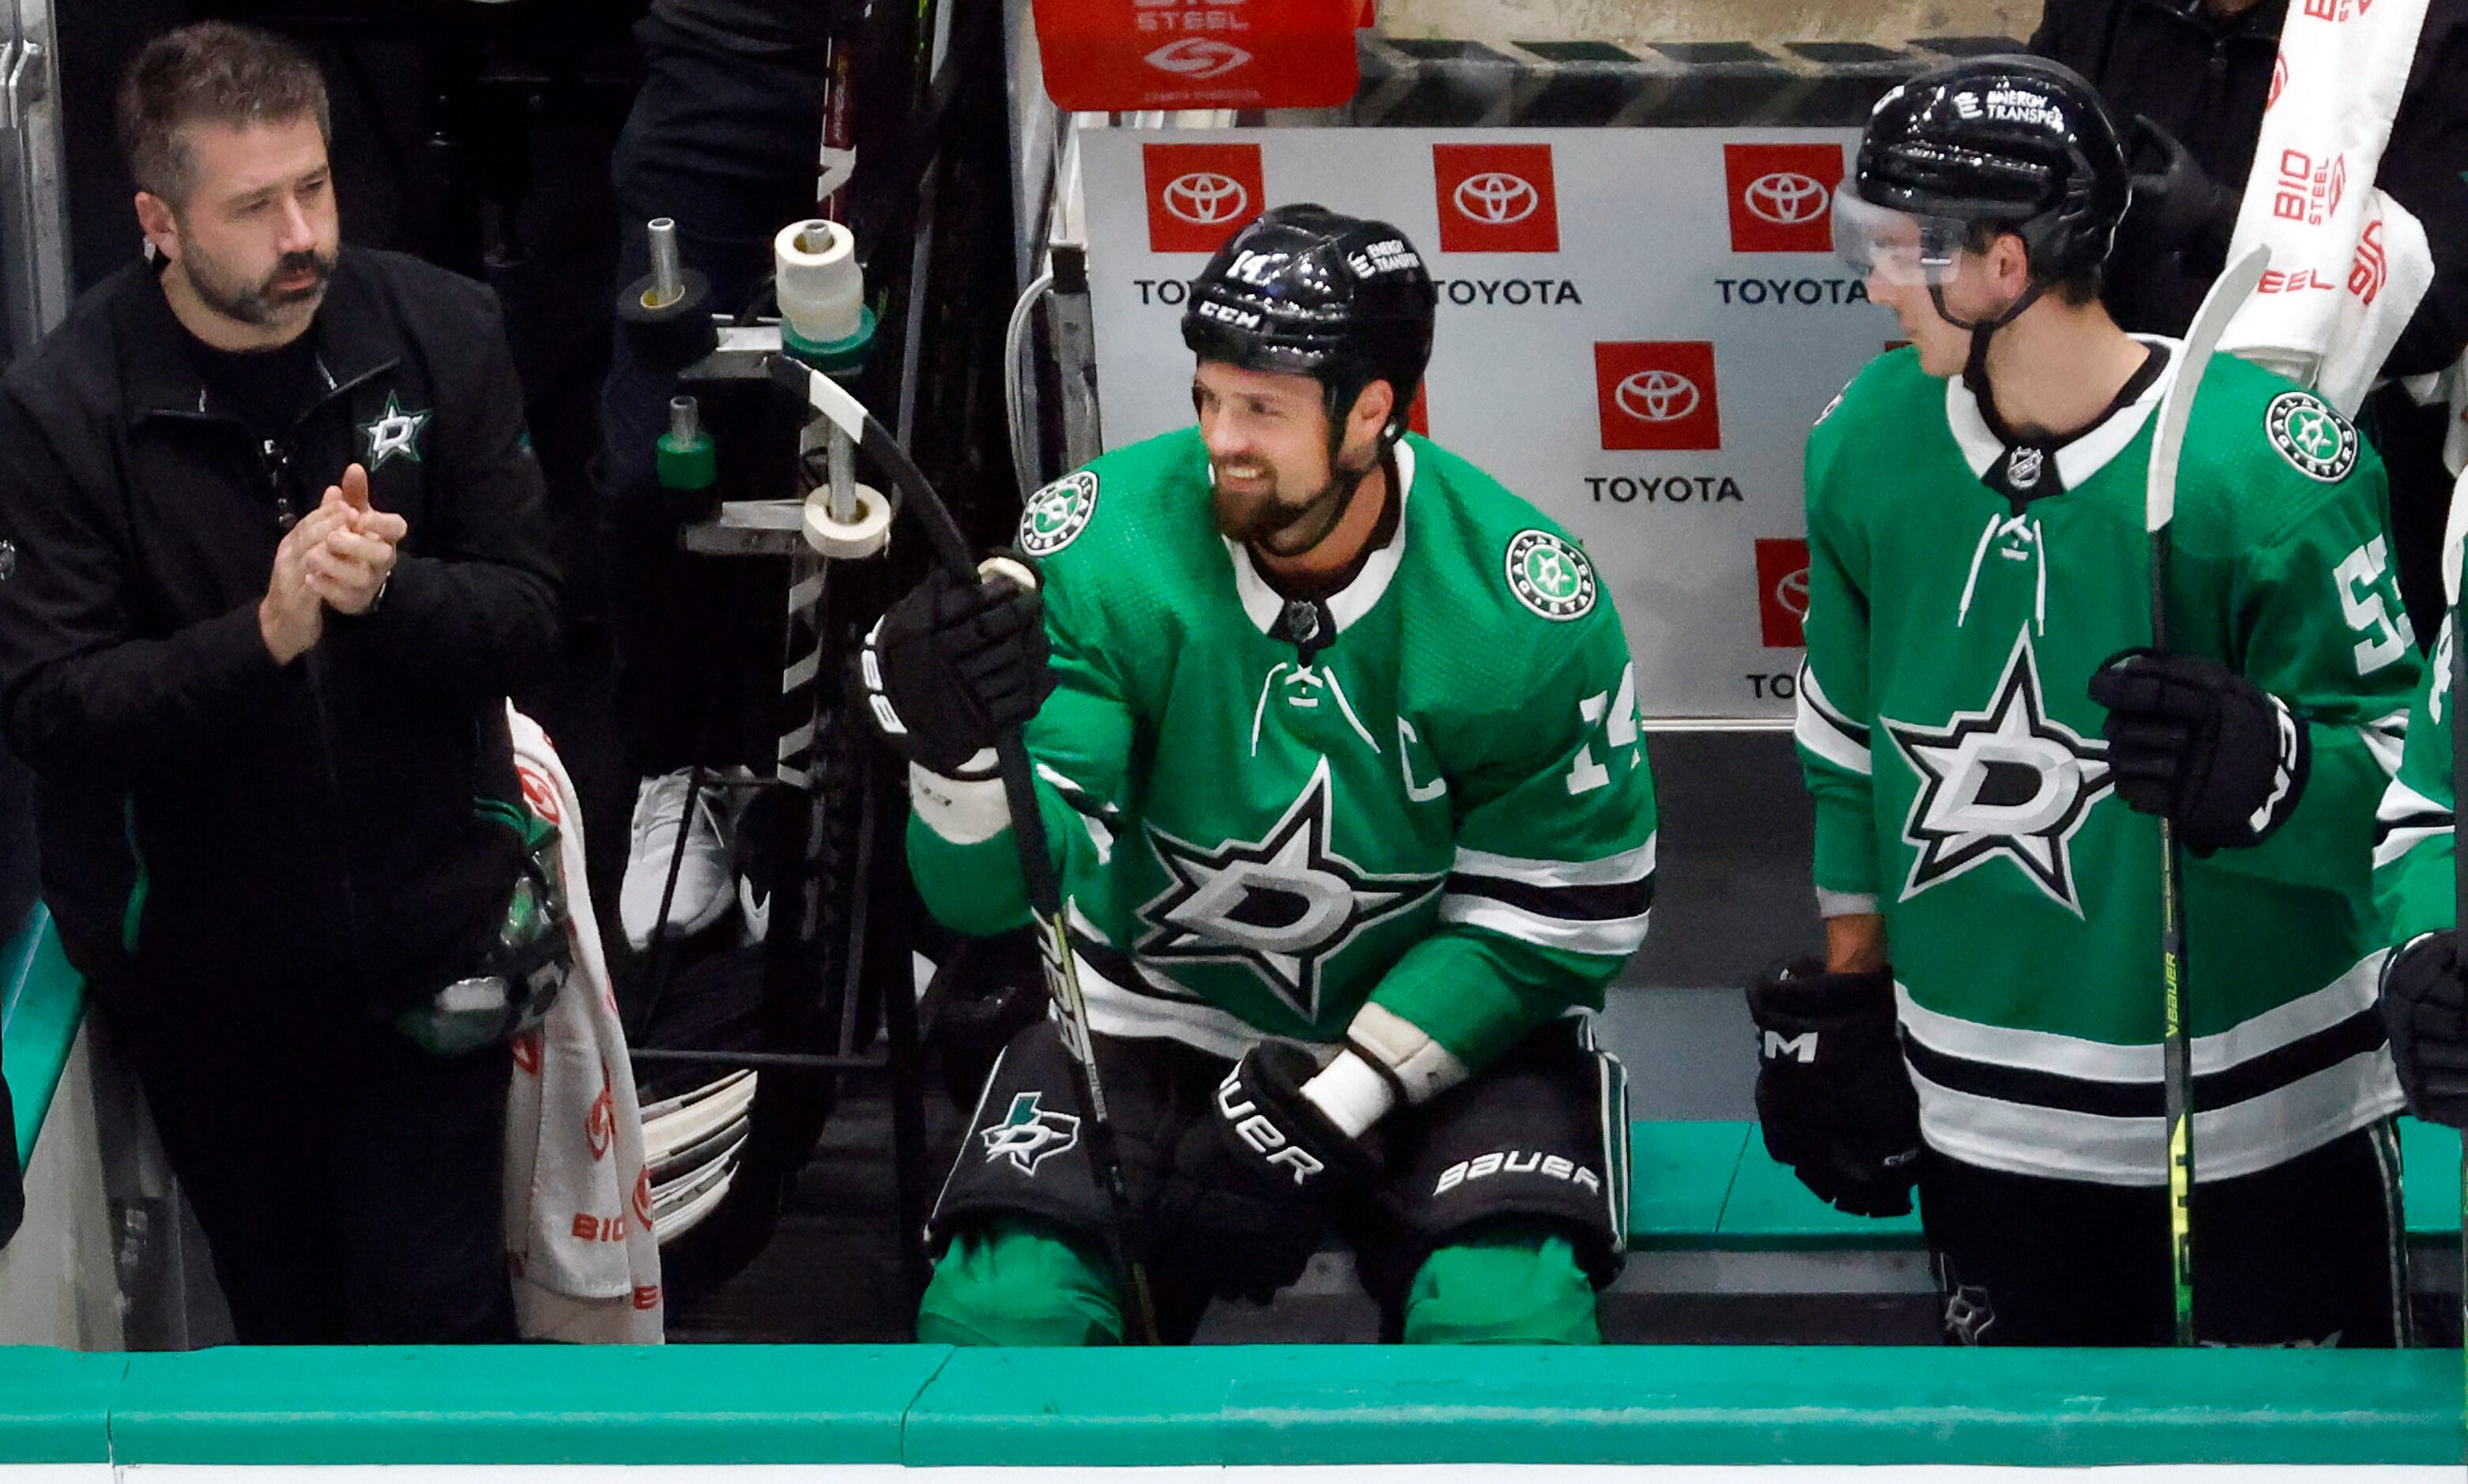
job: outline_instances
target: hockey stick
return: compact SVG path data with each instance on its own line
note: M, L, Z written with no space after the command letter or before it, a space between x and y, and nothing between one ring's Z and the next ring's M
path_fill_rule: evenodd
M2191 1045L2184 1010L2186 959L2182 847L2173 821L2163 814L2159 820L2161 841L2161 963L2163 996L2163 1079L2175 1344L2195 1344L2190 1209L2194 1184ZM2162 654L2168 651L2167 577L2180 457L2202 376L2229 320L2259 283L2271 255L2259 244L2219 275L2184 334L2177 375L2160 401L2148 467L2146 522L2150 550L2152 648Z
M2458 709L2468 697L2468 644L2463 644L2460 610L2463 562L2468 557L2468 471L2463 472L2451 496L2440 558L2451 645L2449 674L2445 677L2451 727L2451 781L2455 863L2455 939L2459 962L2468 963L2468 864L2459 857L2457 826L2461 780L2468 775L2468 728L2463 728ZM2460 1313L2463 1335L2468 1336L2468 1131L2463 1131L2461 1163L2462 1203Z
M1085 1115L1085 1135L1091 1172L1113 1211L1113 1256L1134 1301L1141 1340L1154 1345L1160 1338L1136 1221L1096 1062L1086 1008L1067 937L1064 904L1036 793L1031 763L1020 730L1013 727L996 740L996 750L1018 856L1032 909L1046 988L1061 1016L1077 1095ZM784 356L774 361L774 378L801 395L887 472L902 497L897 507L919 522L936 559L953 575L973 582L980 580L980 566L948 509L885 426L833 378ZM1017 563L1004 562L1008 573L1027 574Z

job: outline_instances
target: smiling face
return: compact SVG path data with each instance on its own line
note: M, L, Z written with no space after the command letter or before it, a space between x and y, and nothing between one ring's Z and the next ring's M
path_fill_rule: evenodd
M1318 379L1301 375L1247 370L1219 361L1200 362L1191 393L1212 468L1212 511L1221 535L1276 557L1300 556L1328 534L1341 507L1343 491L1331 467L1325 393ZM1378 438L1394 403L1388 383L1380 379L1363 388L1348 417L1339 460L1348 470L1367 468L1378 456Z
M200 308L228 324L232 338L281 344L307 327L322 301L339 253L339 220L325 141L315 117L306 113L286 121L239 125L200 121L180 126L180 143L188 154L190 190L177 204L144 191L138 194L138 214L149 239Z

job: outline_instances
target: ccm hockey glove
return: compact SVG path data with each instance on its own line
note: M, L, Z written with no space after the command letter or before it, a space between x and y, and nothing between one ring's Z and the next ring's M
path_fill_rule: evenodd
M2428 1122L2468 1130L2468 982L2464 982L2453 931L2422 933L2391 955L2384 970L2381 1007L2397 1073L2411 1112Z
M970 765L1004 730L1033 717L1053 686L1040 595L998 573L969 583L937 567L888 609L868 633L852 670L851 701L902 756L944 777L992 776L992 768Z
M1754 1102L1768 1152L1777 1162L1790 1166L1811 1192L1846 1213L1873 1218L1909 1214L1921 1143L1918 1107L1897 1039L1893 980L1889 970L1851 973L1827 972L1817 959L1794 961L1751 982L1747 996L1759 1038L1760 1057Z
M2132 648L2109 658L2089 681L2090 698L2110 711L2102 728L2117 794L2136 810L2167 817L2177 823L2186 846L2199 855L2261 844L2294 811L2307 780L2310 757L2308 727L2280 701L2213 659Z
M1319 1069L1308 1051L1287 1042L1263 1042L1243 1059L1213 1092L1210 1106L1182 1135L1159 1202L1159 1249L1174 1253L1177 1265L1209 1277L1214 1295L1264 1303L1300 1276L1340 1201L1370 1180L1373 1162L1301 1090Z

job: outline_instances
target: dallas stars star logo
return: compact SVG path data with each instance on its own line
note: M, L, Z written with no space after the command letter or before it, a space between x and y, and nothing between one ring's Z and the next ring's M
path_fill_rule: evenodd
M1174 883L1140 910L1153 928L1137 947L1148 957L1245 965L1302 1017L1317 1020L1323 967L1367 927L1417 902L1438 886L1438 876L1372 876L1328 848L1334 805L1329 763L1323 757L1306 787L1262 841L1227 841L1210 851L1150 828L1151 846Z
M1955 714L1938 729L1880 719L1921 783L1902 833L1918 852L1902 893L1902 901L1993 859L2009 859L2051 899L2080 916L2069 856L2070 839L2113 785L2103 741L2090 741L2046 716L2027 627L2020 636L1987 709Z
M367 445L366 469L373 474L390 459L399 454L414 462L422 461L417 445L418 436L431 416L429 411L406 412L400 407L397 396L390 392L381 416L359 427Z

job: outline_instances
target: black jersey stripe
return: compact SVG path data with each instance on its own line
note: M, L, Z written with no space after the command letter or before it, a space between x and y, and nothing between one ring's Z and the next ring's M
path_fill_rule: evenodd
M1495 876L1451 872L1445 881L1446 896L1488 899L1539 917L1575 922L1617 921L1636 917L1651 909L1655 894L1655 879L1652 874L1633 881L1596 885L1543 886Z
M2439 832L2453 829L2456 817L2448 810L2417 810L2410 813L2377 820L2373 841L2378 847L2395 833L2405 831Z
M1925 1044L1905 1031L1904 1050L1913 1071L1940 1086L2007 1103L2109 1117L2163 1117L2164 1085L2159 1081L2121 1083L2077 1078L2038 1068L2023 1068L1959 1058ZM2193 1095L2198 1111L2217 1110L2269 1093L2385 1044L2388 1036L2377 1009L2367 1007L2333 1025L2223 1070L2197 1076Z

